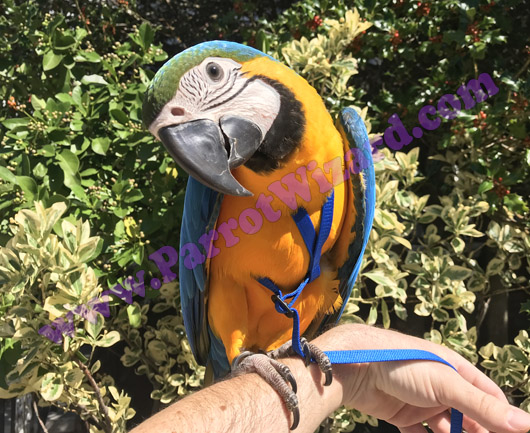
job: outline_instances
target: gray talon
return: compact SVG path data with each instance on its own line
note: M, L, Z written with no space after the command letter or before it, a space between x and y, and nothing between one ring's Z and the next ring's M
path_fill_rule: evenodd
M278 393L288 410L293 413L293 423L290 430L293 430L298 426L300 417L298 406L298 399L296 395L297 389L297 383L289 368L269 355L265 354L258 354L246 351L236 357L232 363L232 370L234 375L241 375L247 373L255 372L263 379Z
M242 351L237 357L233 359L231 367L232 370L236 369L242 362L243 360L249 356L253 355L253 352L247 351Z
M293 393L297 394L297 383L294 377L290 371L288 371L285 377L289 382L293 391Z
M295 430L299 424L300 416L298 407L297 407L292 410L293 418L293 423L291 427L290 426L290 430Z
M333 378L332 374L332 370L330 369L325 371L325 381L324 386L328 386L331 385Z
M311 352L309 345L305 339L302 339L302 348L304 355L304 362L306 367L310 365L312 357Z

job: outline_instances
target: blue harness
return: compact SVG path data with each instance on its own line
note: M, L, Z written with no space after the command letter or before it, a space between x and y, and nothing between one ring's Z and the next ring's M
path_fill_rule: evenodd
M292 347L299 356L305 358L300 340L300 321L299 314L294 305L306 285L320 276L320 262L323 246L329 235L333 220L334 190L322 206L320 229L318 235L306 210L301 208L292 216L301 234L310 256L309 268L305 278L293 292L284 294L273 281L266 277L260 278L258 282L273 292L272 298L277 311L293 319ZM443 363L456 370L451 364L431 352L414 349L384 349L382 350L365 350L331 351L325 352L332 364L362 363L413 360L429 360ZM451 413L451 428L450 433L461 433L463 417L462 413L452 408Z

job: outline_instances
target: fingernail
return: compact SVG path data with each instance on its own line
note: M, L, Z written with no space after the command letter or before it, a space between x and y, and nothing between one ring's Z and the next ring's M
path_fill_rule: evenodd
M515 430L525 430L525 431L530 429L530 414L522 410L517 408L513 408L509 416L508 421L509 425Z

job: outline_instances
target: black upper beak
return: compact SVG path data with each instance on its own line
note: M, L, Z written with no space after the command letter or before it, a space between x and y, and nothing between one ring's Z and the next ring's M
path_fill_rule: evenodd
M223 116L218 124L211 120L203 119L161 128L158 132L159 137L166 148L175 161L193 177L212 189L225 194L240 196L251 196L252 194L233 177L230 170L243 164L253 155L260 145L263 137L260 128L254 123L246 119L236 116Z

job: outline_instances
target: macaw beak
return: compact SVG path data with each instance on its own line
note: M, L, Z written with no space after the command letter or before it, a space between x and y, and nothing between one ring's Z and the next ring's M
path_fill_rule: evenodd
M238 196L252 196L253 194L240 184L232 175L230 170L244 164L255 152L261 144L263 137L260 128L254 123L246 119L236 116L223 116L218 124L211 120L202 119L164 127L158 131L159 138L175 161L194 178L212 189L222 193Z

